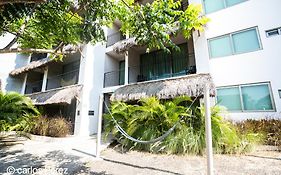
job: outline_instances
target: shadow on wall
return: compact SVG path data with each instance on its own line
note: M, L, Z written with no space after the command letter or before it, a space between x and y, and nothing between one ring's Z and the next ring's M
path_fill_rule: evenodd
M22 84L23 84L24 74L22 75L18 75L20 76L14 77L8 76L6 80L7 85L6 83L5 89L6 91L10 91L21 92ZM17 54L16 56L14 69L16 69L24 66L28 64L29 58L28 60L29 55L25 54ZM10 73L8 72L7 72L8 74ZM11 69L10 71L12 71Z

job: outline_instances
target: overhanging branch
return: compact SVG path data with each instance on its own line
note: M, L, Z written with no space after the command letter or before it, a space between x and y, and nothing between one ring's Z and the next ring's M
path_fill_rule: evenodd
M0 3L0 5L10 4L19 3L30 3L28 4L33 3L43 3L47 1L48 0L1 0Z
M44 53L61 54L72 54L77 52L79 50L74 49L73 51L73 49L68 51L58 51L57 49L57 51L53 49L42 49L26 48L11 48L9 49L0 49L0 54L9 53Z

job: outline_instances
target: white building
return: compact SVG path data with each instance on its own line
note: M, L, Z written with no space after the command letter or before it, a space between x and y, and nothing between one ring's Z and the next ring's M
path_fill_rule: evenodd
M281 72L278 68L281 63L280 55L281 45L281 21L275 16L280 16L281 1L277 0L189 0L189 3L203 3L205 13L211 21L207 24L205 32L194 32L193 37L188 41L180 36L173 40L181 47L181 52L174 52L169 55L161 51L153 51L145 54L146 47L132 47L122 54L116 53L114 48L117 43L126 38L119 33L120 24L116 23L112 29L106 29L107 44L99 43L93 46L89 44L84 46L82 53L73 54L64 59L64 62L55 63L44 55L28 55L4 54L0 55L0 76L3 90L10 91L15 91L27 94L34 100L37 105L45 106L45 110L54 115L62 114L67 116L73 123L75 135L89 135L97 132L97 124L99 109L99 95L104 94L106 102L118 88L141 82L157 82L164 79L177 79L177 77L184 77L188 74L210 73L217 89L217 103L226 106L229 110L231 119L238 120L253 118L281 117L281 82L278 76ZM9 41L9 37L1 40L1 45ZM32 62L38 60L36 63Z

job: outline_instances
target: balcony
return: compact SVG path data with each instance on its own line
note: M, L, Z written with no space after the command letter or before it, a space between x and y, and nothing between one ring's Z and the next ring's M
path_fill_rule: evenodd
M78 83L79 73L79 69L77 69L72 71L57 75L48 76L47 79L46 89L44 90L49 90L67 86L74 85ZM25 93L26 94L30 94L43 91L42 90L43 82L42 74L38 76L41 77L40 80L28 80L26 84ZM34 72L33 74L29 74L29 77L35 77L36 74Z
M142 64L135 66L129 66L128 69L128 82L129 84L133 83L140 82L155 80L165 79L173 77L177 77L196 73L196 66L192 64L191 64L189 60L194 60L194 54L190 54L189 53L188 58L183 58L175 60L165 61L155 64L140 63ZM124 85L125 79L125 68L124 68L117 70L104 73L104 87L111 87L115 86Z
M107 36L107 40L106 47L109 47L113 45L119 41L126 39L126 36L122 35L123 34L119 31L117 32L116 32Z

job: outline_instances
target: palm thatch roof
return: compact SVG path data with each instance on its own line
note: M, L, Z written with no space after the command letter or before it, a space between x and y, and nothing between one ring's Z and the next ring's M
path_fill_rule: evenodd
M47 58L42 59L37 61L33 61L27 65L16 69L10 72L11 77L12 76L15 76L29 71L34 69L37 68L44 66L49 63L53 61L55 59L51 59L47 57Z
M173 98L177 96L186 95L193 97L200 96L204 96L204 88L207 84L210 89L210 95L215 97L215 86L210 75L211 74L191 74L193 75L188 75L181 77L177 77L168 79L151 81L145 82L141 82L124 86L116 90L112 95L110 99L112 101L133 101L138 100L142 98L154 96L160 99L168 99Z
M28 95L27 96L31 98L31 99L35 105L39 105L56 104L71 104L72 99L77 98L78 98L79 95L82 89L82 85L71 85L73 86L68 86L60 88L49 90L48 91L35 93Z
M113 50L117 53L121 54L128 50L130 48L134 46L137 46L136 38L134 36L133 38L129 38L124 40L122 40L118 42L113 45Z

